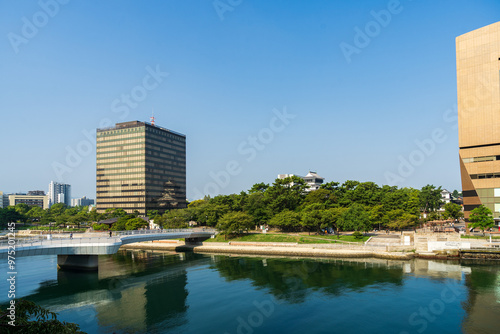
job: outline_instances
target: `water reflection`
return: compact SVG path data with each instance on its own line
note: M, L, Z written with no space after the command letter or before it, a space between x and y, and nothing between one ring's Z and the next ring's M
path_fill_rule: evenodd
M87 307L85 314L85 322L97 322L100 327L109 328L110 331L131 332L147 332L150 327L159 323L163 323L168 327L173 327L181 325L186 321L184 316L187 310L186 301L188 293L186 289L187 277L186 267L196 265L196 261L186 261L186 256L172 253L134 252L121 252L112 256L99 258L99 273L57 271L57 281L44 281L33 294L25 298L36 302L56 312L60 312L69 309L80 309ZM199 259L204 259L200 256L193 256Z
M497 333L500 321L498 319L500 315L500 272L496 266L492 266L492 262L481 262L471 263L473 269L470 274L465 277L465 283L468 289L468 297L466 302L463 306L466 311L466 316L463 323L464 330L467 332L492 333Z
M372 263L364 261L345 261L341 260L321 261L314 261L302 259L269 259L261 260L252 258L218 257L212 266L228 281L250 279L255 287L268 289L277 299L286 301L290 303L302 303L311 291L321 290L321 292L337 296L347 291L357 291L372 285L389 285L395 288L402 285L404 273L398 265L389 266L385 263Z
M441 317L428 325L435 330L441 328L459 329L466 332L494 332L500 323L497 318L500 313L500 266L491 263L419 260L407 261L393 261L377 259L305 259L221 256L211 256L189 253L178 254L166 252L138 251L121 251L115 255L99 257L99 273L76 273L58 270L57 278L43 281L33 277L33 293L23 297L59 313L65 321L78 322L88 333L101 332L105 333L190 332L198 325L204 330L225 332L226 328L217 328L217 323L204 320L202 325L195 323L201 312L207 312L208 319L223 316L226 325L242 314L252 314L256 296L266 301L270 294L276 301L276 312L273 319L278 329L285 325L279 321L281 315L299 319L308 308L315 311L311 316L322 317L321 308L356 311L361 306L369 307L370 313L363 315L367 323L383 317L387 325L412 333L421 327L413 327L409 320L412 313L432 304L451 281L460 289L460 299L454 304L446 303L446 315L452 311L454 319L444 324ZM388 320L385 312L394 312L393 318ZM237 324L235 319L231 324L235 329ZM346 324L345 330L356 324Z

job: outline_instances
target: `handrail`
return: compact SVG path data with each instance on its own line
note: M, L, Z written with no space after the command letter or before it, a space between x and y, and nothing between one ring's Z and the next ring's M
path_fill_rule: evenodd
M72 238L66 233L63 238L58 234L56 238L49 235L39 235L35 237L25 238L16 237L15 242L16 247L35 246L62 244L66 244L77 245L93 243L107 243L111 242L115 243L121 240L122 237L138 235L150 235L176 233L216 233L216 230L212 229L167 229L163 230L159 229L155 229L151 230L140 230L118 231L112 231L112 235L110 237L108 232L91 232L87 234L97 234L97 236L84 236L80 235ZM9 246L9 240L0 240L0 248ZM47 236L51 236L50 240Z

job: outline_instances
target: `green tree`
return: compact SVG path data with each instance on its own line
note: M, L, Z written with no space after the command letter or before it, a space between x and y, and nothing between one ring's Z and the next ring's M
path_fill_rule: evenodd
M286 209L281 212L275 215L270 219L269 224L270 226L279 228L281 231L290 232L294 232L300 230L301 226L301 218L300 214Z
M141 218L133 218L126 221L126 230L137 230L137 229L146 227L149 225L148 222L147 222Z
M252 217L248 214L244 212L228 212L221 217L216 227L225 236L233 234L238 234L244 232L242 231L247 231L253 227L253 221Z
M373 223L374 224L378 224L378 227L379 231L381 229L381 225L385 223L386 214L383 205L376 205L371 208L370 213L370 219Z
M109 225L107 224L100 224L94 223L92 226L93 230L105 231L109 230Z
M121 231L126 230L126 225L129 219L131 219L131 217L129 216L122 216L124 217L119 217L117 221L112 225L111 230L116 231Z
M337 232L337 235L340 239L340 235L338 233L339 229L342 224L343 220L343 217L344 213L349 209L341 207L337 207L339 208L331 208L327 209L322 212L323 217L323 221L324 227L330 226L334 228Z
M9 207L1 209L0 207L0 224L5 225L6 225L10 222L15 222L24 220L24 216L17 211L14 207L10 206Z
M190 219L189 215L190 209L179 209L177 210L172 210L163 214L163 215L156 218L154 222L158 224L166 229L175 229L184 228L188 227L188 223Z
M401 209L397 209L391 211L387 213L388 219L387 226L392 229L399 230L409 227L413 226L417 221L418 217Z
M96 222L103 219L104 217L104 215L98 213L94 206L94 208L88 213L88 217L90 221Z
M482 229L481 230L484 236L484 231L495 226L495 223L490 209L483 205L480 206L472 210L469 217L469 227Z
M332 192L326 189L322 188L319 189L314 191L312 191L308 192L302 204L304 207L311 204L323 204L329 206L331 206L336 203L336 199L332 193Z
M127 214L125 210L121 208L109 208L105 210L105 216L109 218L122 217L127 216Z
M420 191L419 197L420 201L420 207L422 212L432 212L438 210L441 206L442 202L441 191L442 191L441 187L436 188L434 185L425 185Z
M53 204L50 208L50 213L55 217L60 215L64 213L65 212L67 207L66 204L62 203L55 203L57 204Z
M301 213L301 224L308 232L315 231L320 232L321 227L327 227L327 224L323 225L324 217L323 213L325 206L324 204L315 203L307 206Z
M268 207L268 199L263 192L253 192L248 195L245 205L244 210L252 216L255 225L259 225L264 223L268 221L270 217L270 211Z
M455 199L459 199L457 198L463 196L461 195L463 194L455 189L452 193L452 198Z
M202 206L199 215L199 220L209 226L216 226L220 218L225 214L230 211L229 205L207 203L206 205Z
M353 203L345 212L342 219L342 226L341 226L343 230L358 231L364 231L366 232L372 230L372 221L370 220L370 216L369 211L366 210L363 205L357 203Z
M15 205L15 210L19 212L21 215L26 216L26 215L31 208L30 206L24 203L20 203Z
M85 334L84 332L80 331L79 325L74 323L62 322L57 319L57 314L41 307L33 302L25 300L19 299L15 301L15 326L11 326L8 322L12 320L9 317L10 311L3 307L2 308L0 316L0 332L5 334L14 333L37 334L45 333L72 334L78 333Z
M347 191L343 200L343 204L348 206L352 203L356 203L361 204L367 206L373 206L380 203L382 193L379 186L373 182L369 182L359 183L356 185L357 181L349 181L350 183L346 182L345 186Z
M256 183L258 184L254 184L249 191L249 195L250 194L254 193L259 192L263 193L264 192L269 188L269 184L261 183Z
M295 176L282 179L276 179L273 185L267 189L265 193L269 200L269 208L272 212L277 213L287 209L293 211L302 203L307 186L302 178Z
M462 206L451 202L450 203L446 203L444 206L445 211L444 214L445 218L457 219L463 217L464 215L462 211Z
M37 221L40 222L42 217L45 215L45 210L38 206L34 206L26 213L27 217L33 221Z
M159 211L157 210L148 210L147 212L147 216L151 219L155 219L157 215L158 217L159 215Z

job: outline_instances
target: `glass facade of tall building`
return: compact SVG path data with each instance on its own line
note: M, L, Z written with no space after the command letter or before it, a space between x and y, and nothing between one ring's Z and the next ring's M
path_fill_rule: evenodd
M470 211L482 204L491 209L495 218L500 218L500 22L472 31L456 38L458 109L459 141L459 149L462 185L465 217L468 218Z
M149 210L158 210L162 213L166 210L186 207L186 136L145 122L133 121L132 122L118 123L112 128L97 130L96 206L98 212L102 213L109 208L121 208L130 213L137 211L142 215L146 215Z

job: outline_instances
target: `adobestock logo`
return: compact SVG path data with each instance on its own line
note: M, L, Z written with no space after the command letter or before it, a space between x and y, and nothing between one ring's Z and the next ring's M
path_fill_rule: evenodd
M224 20L224 16L226 12L230 12L234 11L235 8L243 3L243 0L214 0L212 4L220 20L222 21Z
M268 127L263 128L254 135L250 135L237 146L237 151L239 155L244 157L245 161L248 163L252 162L258 156L258 152L262 151L274 141L276 134L285 130L286 128L296 116L287 112L287 108L283 107L281 111L277 109L273 110L273 117L270 119ZM225 169L215 172L211 170L208 174L212 180L204 185L201 192L198 188L194 188L194 198L199 199L204 198L205 194L214 197L230 184L231 178L240 175L243 171L242 163L236 160L231 160L226 163Z
M160 71L160 65L156 65L154 69L147 65L145 69L147 73L142 79L141 84L135 86L127 93L121 94L119 98L114 99L111 103L110 108L112 113L117 114L120 120L125 120L130 114L131 109L137 108L140 102L144 101L154 89L158 88L160 85L170 73ZM96 143L96 128L89 130L84 128L81 132L84 138L73 147L69 145L65 146L66 154L63 162L53 161L51 165L58 181L63 183L65 174L70 173L82 163L84 158L90 155L94 150ZM115 122L110 118L102 118L98 124L98 128L107 128L113 126Z
M47 25L51 18L55 17L60 11L61 5L67 5L71 0L41 0L37 3L41 9L33 14L30 19L25 16L21 18L22 24L20 35L10 31L7 36L13 50L17 55L20 51L19 46L27 44L31 40L38 35L40 29Z
M370 11L370 15L373 19L366 23L363 28L356 26L353 28L355 33L352 44L345 42L340 43L339 46L348 64L352 63L352 56L356 54L360 54L362 50L368 47L374 39L380 35L384 28L387 28L392 21L393 17L400 14L403 10L403 6L399 0L390 0L387 4L386 8L378 11L374 10Z

